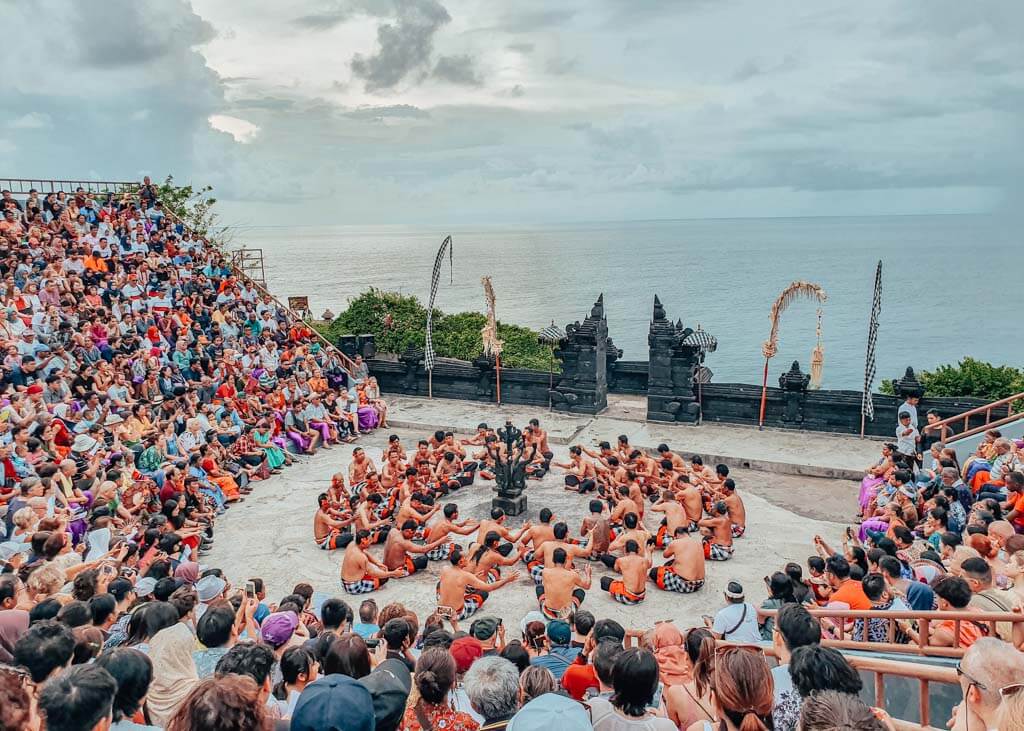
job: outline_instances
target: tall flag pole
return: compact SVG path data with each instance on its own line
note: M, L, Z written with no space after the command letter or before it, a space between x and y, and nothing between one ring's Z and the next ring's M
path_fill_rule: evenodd
M868 331L864 385L862 397L861 427L860 434L863 439L865 435L867 419L874 420L874 407L872 393L876 371L876 364L875 360L877 337L881 307L882 279L882 261L879 260L876 269L873 299Z
M452 261L453 251L452 239L449 234L443 241L437 253L433 267L429 300L427 312L424 361L428 376L428 397L432 399L432 373L435 363L435 354L433 346L432 334L434 305L435 299L439 284L440 272L446 251L448 255L450 268L450 283L453 283L453 265Z

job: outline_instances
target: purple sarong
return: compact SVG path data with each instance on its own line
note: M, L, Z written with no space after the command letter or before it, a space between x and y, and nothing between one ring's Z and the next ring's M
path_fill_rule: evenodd
M361 431L376 428L379 421L378 413L370 406L365 406L358 409L359 427Z

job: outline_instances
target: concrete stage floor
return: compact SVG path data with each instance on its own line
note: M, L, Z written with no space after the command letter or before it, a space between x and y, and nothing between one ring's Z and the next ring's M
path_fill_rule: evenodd
M818 533L837 546L842 532L856 510L857 484L849 479L877 458L879 443L844 437L710 425L698 427L646 424L616 415L625 405L613 404L609 414L595 418L554 415L542 409L399 397L389 399L396 428L364 436L358 443L322 451L267 481L255 483L255 492L218 521L215 547L201 563L222 568L236 587L255 575L266 580L269 602L276 602L301 580L311 582L319 593L343 596L355 610L363 597L345 596L340 585L341 552L322 552L312 541L312 523L317 494L325 490L334 471L347 471L353 446L361 446L378 461L388 433L398 433L408 449L435 427L471 431L478 422L499 423L510 417L520 426L535 415L550 432L557 461L566 461L568 444L589 443L626 433L637 446L653 446L663 440L682 454L700 453L710 464L709 455L734 456L764 469L732 469L748 511L747 536L737 540L735 558L725 563L708 562L706 586L697 594L683 595L660 591L649 582L646 602L631 608L614 602L599 587L599 577L613 574L597 562L593 565L594 585L583 605L598 617L612 617L628 626L645 627L660 619L674 619L682 626L700 622L700 615L712 613L723 604L722 591L729 580L739 580L756 606L767 596L761 579L790 561L804 562L813 553L812 538ZM517 528L525 517L536 522L539 509L549 507L577 533L586 509L586 497L564 490L562 470L555 469L541 481L529 481L529 514L509 520L509 528ZM398 600L424 618L436 606L434 588L441 564L433 561L425 573L393 581L372 595L380 606ZM499 616L514 627L536 604L532 581L526 576L494 593L480 613ZM481 480L453 495L463 517L480 518L489 512L493 484ZM819 474L841 474L845 479L805 475L806 470ZM647 513L647 528L656 528L656 514Z

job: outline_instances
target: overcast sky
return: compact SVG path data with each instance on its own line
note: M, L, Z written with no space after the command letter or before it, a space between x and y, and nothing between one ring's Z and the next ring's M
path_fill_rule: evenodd
M0 174L29 177L90 176L133 180L144 174L214 185L231 218L250 223L497 223L697 217L1018 211L1024 204L1024 2L943 0L545 0L103 0L0 0L3 102L0 106Z

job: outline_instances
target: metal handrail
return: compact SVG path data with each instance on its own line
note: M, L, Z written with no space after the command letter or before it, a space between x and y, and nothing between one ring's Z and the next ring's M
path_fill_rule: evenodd
M0 178L0 189L5 189L18 194L27 194L33 187L43 194L55 193L61 191L73 194L74 190L67 190L68 187L74 188L81 187L88 193L115 193L132 192L142 185L137 181L105 181L83 180L39 179L7 178Z
M1024 613L1008 612L938 611L908 611L846 610L822 608L814 608L809 610L812 615L820 618L841 620L856 619L864 620L866 629L868 621L887 621L887 642L876 642L848 639L844 621L837 624L839 639L823 638L821 644L839 649L955 659L963 657L966 650L959 646L960 622L969 621L986 626L991 636L996 634L996 623L1024 623ZM954 647L931 646L929 642L933 622L954 621ZM897 630L896 622L909 620L918 622L918 643L896 643L895 638ZM776 615L778 610L758 608L757 614L760 621Z
M1012 410L1013 404L1024 401L1024 391L931 424L927 424L922 427L922 432L939 431L940 438L947 442L954 442L1015 420L1020 416ZM978 416L984 414L985 424L969 429L971 417ZM1006 406L1006 416L993 420L993 411ZM947 441L946 437L953 425L962 423L963 431L950 435Z

